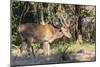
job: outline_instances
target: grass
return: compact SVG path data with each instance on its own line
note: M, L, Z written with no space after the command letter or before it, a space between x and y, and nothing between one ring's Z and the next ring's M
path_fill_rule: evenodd
M92 44L86 43L81 45L77 44L71 45L68 50L71 51L76 52L82 49L85 50L90 51L94 51L95 50L95 46Z
M84 43L80 45L81 44L77 44L74 42L69 43L63 42L57 42L59 43L55 43L51 45L51 54L64 53L66 53L70 52L68 53L73 52L74 53L80 51L80 50L91 51L95 51L95 44L93 43ZM35 43L34 48L41 48L38 46L41 46L36 44ZM19 46L12 45L13 47L11 48L19 48Z
M77 44L73 42L74 43L71 43L67 44L69 43L64 43L63 45L59 43L57 44L53 44L55 45L52 49L51 51L53 54L61 52L65 52L63 51L68 52L77 52L81 50L90 51L95 51L95 44L93 43L84 43L80 45L81 44Z
M63 43L62 45L61 43L55 44L55 46L51 49L51 52L53 55L61 55L61 57L63 61L68 61L68 62L71 62L71 61L81 61L81 60L84 61L86 59L87 62L88 60L92 60L92 58L90 56L89 59L87 59L87 57L86 57L88 55L84 54L84 51L86 53L88 52L89 53L95 52L95 44L94 43L83 43L81 45L80 44L77 44L73 42L73 43ZM80 56L77 56L78 53L80 52L81 53ZM83 54L82 56L81 54ZM74 57L72 55L74 55ZM78 59L76 57L78 57ZM88 56L89 56L89 55ZM73 60L72 60L73 59Z

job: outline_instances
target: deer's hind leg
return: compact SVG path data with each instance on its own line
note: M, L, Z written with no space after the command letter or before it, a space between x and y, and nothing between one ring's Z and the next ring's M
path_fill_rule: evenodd
M27 46L25 42L23 41L20 45L20 53L24 53L23 52L26 48Z
M22 34L18 34L20 35L20 53L24 53L23 52L25 49L27 45L26 44L25 38L24 38Z
M33 55L34 57L35 55L34 50L32 45L33 41L32 37L31 39L30 37L27 41L27 50L30 56L31 52Z

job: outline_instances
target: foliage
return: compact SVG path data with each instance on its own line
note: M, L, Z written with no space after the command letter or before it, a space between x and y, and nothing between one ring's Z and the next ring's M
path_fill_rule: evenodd
M79 35L74 34L76 33L76 29L78 30L80 29L76 28L79 23L83 24L82 25L81 27L82 29L82 40L88 42L95 42L96 31L95 27L96 23L95 18L96 15L95 10L96 10L95 6L82 5L73 5L59 4L47 3L31 2L14 1L12 1L12 4L11 6L12 10L11 13L12 11L11 16L11 22L12 36L11 38L12 44L19 45L20 43L20 39L16 30L16 28L19 24L26 23L40 23L44 22L46 23L53 24L55 26L60 26L62 25L58 22L61 22L61 20L66 20L65 21L66 23L70 24L70 28L72 36L73 36L73 40L72 41L73 41L78 40L74 38ZM81 22L78 22L78 17L80 16L82 17ZM78 13L74 13L76 12L75 10L77 7L78 6ZM68 42L72 42L70 41L68 41ZM64 21L62 21L63 23Z

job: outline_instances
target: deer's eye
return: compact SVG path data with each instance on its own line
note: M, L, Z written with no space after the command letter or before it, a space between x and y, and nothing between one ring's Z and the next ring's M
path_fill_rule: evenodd
M59 30L59 32L62 32L62 30Z

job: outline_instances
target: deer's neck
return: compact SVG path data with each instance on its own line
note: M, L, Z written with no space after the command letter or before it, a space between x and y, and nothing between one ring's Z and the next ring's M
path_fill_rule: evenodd
M52 38L48 41L51 43L55 40L60 38L63 37L63 33L61 31L60 33L58 29L54 29L54 32Z

